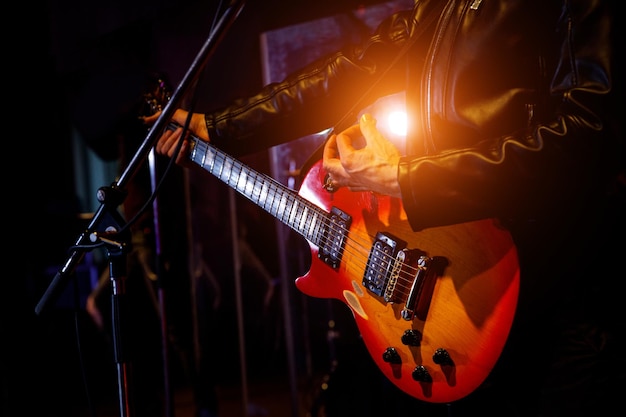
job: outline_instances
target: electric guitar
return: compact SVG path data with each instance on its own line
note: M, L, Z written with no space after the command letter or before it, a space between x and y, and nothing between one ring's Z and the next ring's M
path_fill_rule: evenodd
M504 346L515 314L519 290L519 270L517 252L509 233L491 219L433 228L415 232L410 228L400 199L369 192L352 192L347 189L329 190L326 175L319 160L307 173L298 193L268 176L257 172L203 140L191 135L192 149L188 158L304 237L309 242L312 258L310 270L295 281L297 288L308 296L341 300L350 308L368 351L382 373L401 390L418 399L436 403L447 403L463 398L477 388L490 373ZM178 127L172 123L168 128Z

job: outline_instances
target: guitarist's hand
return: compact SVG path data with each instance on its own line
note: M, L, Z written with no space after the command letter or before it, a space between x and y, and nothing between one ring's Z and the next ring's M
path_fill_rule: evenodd
M155 146L157 153L171 157L174 155L178 143L181 137L183 129L180 127L175 130L165 129ZM204 115L199 113L193 113L189 125L189 131L199 138L207 141L209 140ZM187 158L190 147L190 142L185 139L182 145L179 153L176 158L176 163L183 166L190 166L195 165ZM172 116L172 120L182 126L184 126L189 113L181 109L177 109ZM144 122L151 125L158 119L160 112L144 118Z
M360 119L358 125L351 126L339 134L331 136L324 149L323 160L323 166L329 175L334 187L347 187L352 191L371 191L396 197L401 197L397 174L400 154L395 145L384 137L376 128L376 121L370 114L364 114Z

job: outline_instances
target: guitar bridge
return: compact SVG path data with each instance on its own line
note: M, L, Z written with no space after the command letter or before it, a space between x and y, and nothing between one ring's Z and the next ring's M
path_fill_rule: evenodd
M416 309L426 281L426 278L428 274L430 265L432 260L425 256L419 256L416 266L417 266L417 273L414 278L404 307L401 312L401 317L408 322L414 318Z

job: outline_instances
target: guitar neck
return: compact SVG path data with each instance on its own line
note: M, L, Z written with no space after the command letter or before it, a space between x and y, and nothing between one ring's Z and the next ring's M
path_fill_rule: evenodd
M311 242L311 269L295 281L297 288L309 296L341 300L352 309L361 336L379 369L398 387L420 400L441 403L454 401L467 395L482 383L493 367L505 343L514 316L519 290L519 270L515 246L508 232L489 219L414 232L406 220L400 200L367 192L353 192L345 188L329 192L321 182L325 175L321 161L317 161L307 173L298 193L268 176L257 172L205 141L191 135L192 148L188 155L191 160Z
M293 190L285 186L267 175L255 171L245 164L230 156L209 143L191 134L192 147L189 158L194 162L251 201L313 243L319 246L326 227L328 213L300 196Z

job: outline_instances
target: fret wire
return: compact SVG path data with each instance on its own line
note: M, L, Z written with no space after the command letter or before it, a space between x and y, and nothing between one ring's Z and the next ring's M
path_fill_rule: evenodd
M209 148L205 148L204 152L202 154L201 166L205 166L206 164L206 160L208 149Z
M297 202L292 202L292 203L289 215L289 224L292 225L294 224L294 220L293 220L297 213L298 207L298 202L296 201Z
M306 216L308 212L308 208L305 204L300 211L299 209L299 216L298 228L303 235L304 233L304 229L306 220Z
M243 179L243 182L240 178L240 183L242 183L246 193L253 202L256 202L253 197L254 197L254 179L251 175L251 172L245 169L243 165L239 164L240 168L241 175Z
M265 207L267 211L274 215L275 215L274 207L275 197L275 193L272 192L272 186L271 182L267 182L264 184L265 202Z
M224 158L224 165L225 173L227 180L227 184L232 187L235 187L236 190L236 183L237 182L233 183L233 165L231 160L226 158Z
M236 182L233 182L233 166L232 161L228 158L224 157L224 170L225 176L227 180L227 184L232 187L236 188Z
M201 159L200 165L251 200L267 211L279 220L291 227L318 246L322 246L327 238L327 230L334 225L328 222L327 214L318 207L296 195L286 192L280 185L260 174L248 169L246 165L233 158L227 156L209 145L199 141L194 148L191 157L194 161Z
M248 193L250 197L251 201L255 202L256 204L257 200L255 200L256 195L255 192L255 185L256 179L247 172L246 173L246 193Z
M266 181L262 181L260 190L259 191L259 200L260 202L262 198L263 204L262 208L269 211L267 206L268 190L268 182Z
M224 173L225 165L222 157L219 161L220 163L218 167L218 171L216 174L221 180L226 182L228 185L227 178L222 174ZM217 158L214 159L216 159L216 163L218 162ZM216 156L220 156L219 154Z
M241 192L244 195L250 197L248 177L247 173L244 171L242 165L233 160L233 172L236 178L237 190Z
M264 203L264 207L273 214L273 202L275 193L273 193L271 185L273 184L269 181L265 181L263 187Z
M281 197L278 203L278 209L277 214L280 220L284 222L284 214L286 203L286 196L287 195L283 194L279 197Z
M262 185L263 183L257 174L253 174L253 193L255 198L254 200L256 203L260 205L261 191Z
M307 231L306 235L309 240L310 240L311 236L313 236L313 232L316 224L317 224L318 215L317 210L314 210L313 214L307 226Z

